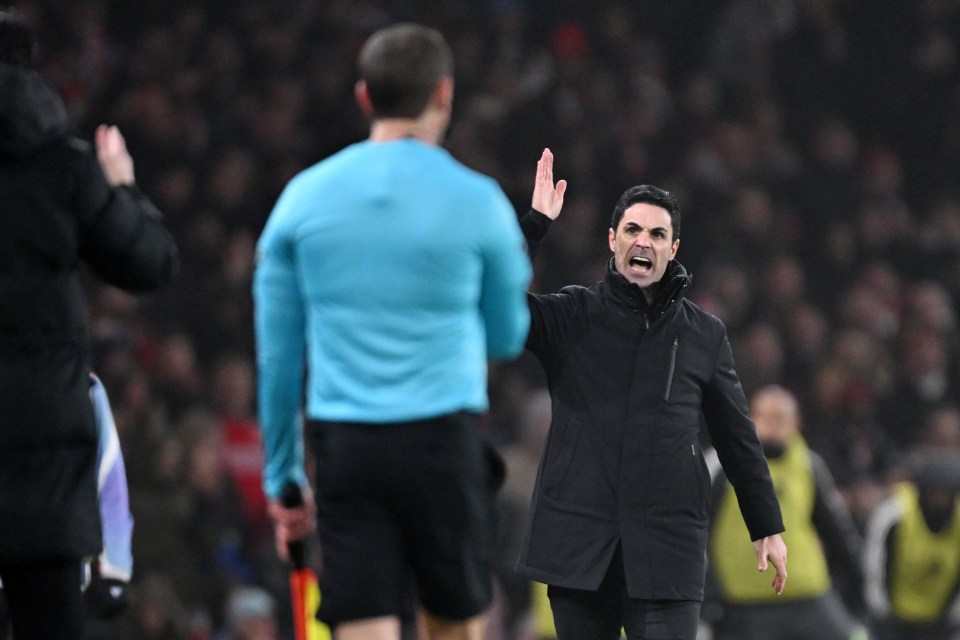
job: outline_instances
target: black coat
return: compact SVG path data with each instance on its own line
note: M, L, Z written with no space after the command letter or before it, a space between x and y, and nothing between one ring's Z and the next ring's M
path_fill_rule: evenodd
M175 243L163 225L159 213L135 187L110 188L90 145L69 136L66 112L60 97L36 72L0 63L0 408L0 564L96 554L101 546L95 473L97 440L89 396L88 319L80 272L81 260L108 283L133 291L152 289L169 280L177 264Z
M753 540L783 531L783 523L771 479L736 372L730 346L721 321L683 297L691 278L677 261L669 264L654 308L647 307L642 291L614 270L611 262L604 280L588 288L573 285L551 295L528 295L532 319L527 346L541 361L552 398L553 419L537 478L528 525L518 565L523 576L552 585L597 590L618 544L622 544L628 593L632 598L695 600L703 598L711 481L700 446L700 427L704 418L724 469L737 492L745 521ZM530 224L523 224L528 240L536 241Z

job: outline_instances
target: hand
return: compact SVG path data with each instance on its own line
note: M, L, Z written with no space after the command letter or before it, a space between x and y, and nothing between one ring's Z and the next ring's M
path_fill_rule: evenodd
M126 582L118 579L105 577L100 574L98 561L92 563L91 569L92 573L90 583L84 591L83 597L86 605L98 618L105 620L113 619L127 609L129 605L128 586Z
M268 502L268 513L274 523L275 539L278 555L283 559L289 559L288 544L293 541L302 540L315 530L316 524L316 509L313 495L308 486L302 488L303 504L299 507L285 508L279 499L273 499Z
M543 152L538 164L532 200L532 208L554 220L558 217L562 208L567 181L562 179L554 185L553 178L553 153L547 148Z
M99 125L95 133L95 143L98 159L107 181L111 186L130 185L134 184L134 177L133 160L126 148L125 139L116 126Z
M776 575L772 583L772 587L778 596L782 594L787 578L786 564L787 560L787 548L779 533L759 540L754 542L758 563L758 570L762 572L766 571L768 567L768 559L774 566L776 570Z

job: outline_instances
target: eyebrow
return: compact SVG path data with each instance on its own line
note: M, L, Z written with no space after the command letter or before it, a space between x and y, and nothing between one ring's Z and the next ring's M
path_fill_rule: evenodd
M633 221L626 221L624 229L633 227L640 229L644 229L643 226ZM668 232L668 229L663 227L654 227L650 229L651 232L656 231L661 231L665 233Z

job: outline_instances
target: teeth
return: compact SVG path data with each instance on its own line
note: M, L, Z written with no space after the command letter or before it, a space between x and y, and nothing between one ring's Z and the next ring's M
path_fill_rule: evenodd
M652 265L652 261L646 258L638 256L635 256L630 259L630 264L633 265L645 267L649 267Z

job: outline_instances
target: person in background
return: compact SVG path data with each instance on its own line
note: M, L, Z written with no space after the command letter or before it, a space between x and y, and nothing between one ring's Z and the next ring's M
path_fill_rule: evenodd
M157 209L136 187L132 160L119 129L103 125L95 131L95 149L71 135L66 109L57 92L32 68L37 56L36 39L25 17L13 11L0 11L0 230L0 404L5 408L0 424L0 578L4 582L13 632L18 640L82 637L83 605L78 585L81 559L98 555L102 547L97 487L98 440L94 410L90 398L88 318L80 265L85 264L103 281L134 293L154 289L172 279L178 261L176 246Z
M84 601L89 611L99 619L110 620L125 611L129 605L128 586L132 575L133 563L131 544L133 518L130 512L124 461L116 428L106 391L98 377L90 373L90 396L95 415L98 437L97 464L97 484L103 540L103 549L99 555L83 565L78 586L82 590ZM0 581L0 638L6 638L10 627L2 585Z
M265 590L255 586L239 586L232 591L227 599L225 609L226 629L216 635L214 640L279 640L276 621L276 604L272 596Z
M423 631L428 638L482 638L491 592L497 486L502 479L502 461L481 439L480 414L487 410L487 361L519 356L530 321L523 294L532 274L515 213L497 182L463 166L439 146L449 123L453 97L453 56L440 32L405 22L376 31L360 50L356 100L372 122L369 139L356 143L294 177L281 194L260 237L253 286L258 375L258 405L265 452L264 485L281 555L289 542L305 537L314 526L314 502L304 471L300 409L305 363L307 372L305 417L316 457L317 518L323 554L319 616L340 640L396 640L412 606L413 580L423 612ZM280 500L285 486L300 487L303 504Z
M779 596L770 592L765 580L749 568L754 549L746 542L746 529L740 516L735 495L714 455L709 458L714 471L709 556L711 579L718 589L723 613L714 626L714 640L776 640L787 636L795 640L853 640L867 638L865 628L852 616L832 585L831 570L844 576L851 589L858 594L862 583L861 562L863 541L824 461L808 447L801 433L801 417L796 397L783 387L772 385L759 389L751 398L750 413L767 461L784 517L786 532L782 535L791 552L790 590Z
M532 325L526 345L542 364L552 400L552 422L540 465L518 566L520 574L546 584L559 640L615 639L623 627L631 640L662 638L693 640L697 633L703 592L708 519L709 477L699 439L703 419L734 489L756 553L750 565L764 572L770 562L777 568L771 587L780 595L787 577L782 518L774 489L734 366L732 352L722 322L684 297L692 279L675 257L679 247L681 212L673 195L654 186L643 185L629 188L615 205L607 238L611 254L603 280L590 287L569 286L552 295L528 294ZM567 181L553 182L553 154L545 148L538 164L532 206L521 222L532 252L561 212Z
M891 495L875 509L868 523L865 562L865 597L879 640L943 640L953 638L960 630L960 453L953 450L923 447L914 453L909 465L909 479L895 486Z

